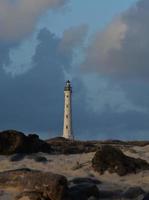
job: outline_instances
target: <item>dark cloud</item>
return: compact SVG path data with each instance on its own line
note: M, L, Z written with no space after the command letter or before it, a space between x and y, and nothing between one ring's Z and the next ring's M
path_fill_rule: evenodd
M94 38L87 50L86 60L84 64L84 69L86 66L88 70L98 72L98 73L118 78L133 79L149 79L149 62L148 58L149 52L149 36L148 38L149 32L148 22L149 14L149 0L140 0L139 2L126 12L122 14L117 18L102 32L97 33Z
M148 137L147 133L149 129L148 125L149 113L149 89L148 85L149 71L149 62L148 58L149 52L149 29L148 24L149 12L149 0L139 0L133 7L116 18L106 27L104 31L95 34L86 50L86 57L81 69L88 73L86 74L95 73L99 75L99 79L102 77L107 77L104 79L110 80L112 89L116 85L120 88L126 99L130 104L129 109L122 112L118 112L118 108L115 107L115 112L112 107L110 102L114 99L120 103L119 95L112 94L112 95L107 102L107 109L105 108L106 104L104 105L104 109L101 115L100 115L98 110L95 114L99 116L99 126L103 127L103 131L113 134L113 132L121 134L117 136L121 136L124 132L124 136L131 137L131 135L127 136L130 132L132 135L132 140L135 136L139 138L144 137ZM101 93L100 98L105 99L104 93ZM94 93L95 97L98 97L98 93ZM100 86L96 84L96 88L100 88ZM109 87L109 93L111 90ZM143 135L144 132L147 135ZM106 126L108 129L107 131Z
M23 128L29 130L42 130L50 128L57 130L57 126L60 122L63 105L62 106L63 98L63 90L64 78L63 71L60 64L61 62L57 55L57 49L59 44L59 40L56 36L45 29L42 29L38 35L38 39L39 43L36 49L36 52L33 58L34 67L27 73L12 79L9 75L5 75L5 78L1 84L1 87L4 88L0 98L2 108L0 116L1 120L1 128Z
M85 109L84 111L84 106L80 107L81 110L77 116L78 117L77 119L75 115L75 123L78 122L77 126L75 126L75 134L76 134L78 138L89 139L119 139L130 140L141 139L141 140L145 139L149 139L148 130L149 130L149 126L148 122L149 118L149 114L141 112L135 111L118 112L111 110L110 106L108 104L102 113L89 111ZM79 111L78 109L77 112Z
M127 99L131 101L134 106L139 108L144 112L149 112L149 93L148 80L144 81L145 80L139 81L141 80L134 80L136 81L132 80L133 81L129 80L130 81L125 82L127 81L119 83L121 86L121 87L125 93Z
M63 38L59 38L46 29L42 29L39 33L37 38L38 42L35 53L32 59L33 66L29 71L19 76L13 77L3 71L0 75L0 103L1 107L0 118L1 123L0 125L0 129L5 129L12 128L24 130L45 131L49 131L58 133L62 131L63 121L63 93L65 81L64 72L64 66L66 66L66 70L71 67L73 55L69 57L63 53L62 55L59 49L60 45ZM77 47L74 45L74 49ZM5 59L8 61L10 59ZM70 52L73 54L73 51Z
M13 43L11 44L3 42L0 42L0 69L1 71L4 66L5 65L9 65L11 62L9 55L11 49L16 48L18 44L19 43Z

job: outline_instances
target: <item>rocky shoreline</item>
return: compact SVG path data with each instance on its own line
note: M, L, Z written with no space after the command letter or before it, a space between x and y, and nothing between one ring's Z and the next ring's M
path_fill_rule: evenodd
M26 135L20 132L14 131L6 131L0 133L0 200L101 200L111 200L128 200L132 199L141 200L149 200L149 146L147 142L143 142L103 141L72 141L61 138L55 138L45 141L41 140L37 135L33 134Z

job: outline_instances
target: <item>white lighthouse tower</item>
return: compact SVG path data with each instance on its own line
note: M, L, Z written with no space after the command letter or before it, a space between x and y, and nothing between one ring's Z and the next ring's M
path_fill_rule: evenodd
M72 89L70 81L68 80L66 83L64 90L64 121L63 132L63 136L64 138L73 140L74 138L72 128L72 114L71 101Z

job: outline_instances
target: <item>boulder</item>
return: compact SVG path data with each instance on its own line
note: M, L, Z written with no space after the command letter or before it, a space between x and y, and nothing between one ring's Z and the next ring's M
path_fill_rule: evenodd
M128 189L123 193L123 197L130 199L133 199L139 197L140 195L144 195L145 193L145 191L140 187L132 187Z
M37 156L33 159L37 162L46 163L48 161L46 157L42 156Z
M142 200L149 200L149 193L147 193Z
M104 190L100 191L100 198L103 199L115 199L113 200L118 199L123 199L121 198L122 196L122 190L113 190L111 191L107 190Z
M10 157L10 161L15 162L17 162L23 160L25 156L25 154L15 154Z
M40 195L42 199L51 200L62 200L67 199L68 191L67 183L67 179L64 176L48 172L44 172L27 169L19 169L17 170L8 171L4 172L0 172L0 187L3 188L11 187L14 188L18 188L21 193L24 191L31 192L29 193L28 193L28 196L32 196L34 195L34 199L40 200ZM33 195L32 191L35 191ZM23 195L27 195L27 194L21 194ZM20 197L17 198L21 198L21 195Z
M10 130L6 131L0 132L0 154L3 155L20 154L27 154L39 152L43 152L50 153L51 151L51 146L45 142L39 139L38 135L34 134L31 134L27 136L25 135L21 132L16 131L12 130Z
M86 200L91 197L99 198L99 191L96 185L95 184L87 183L80 183L82 184L78 184L74 186L70 187L69 192L70 196L72 200Z
M149 170L149 164L145 161L141 159L138 159L126 156L120 149L109 145L104 145L98 150L92 160L92 165L93 169L101 174L102 174L106 171L108 171L111 173L116 173L121 176L132 173L136 173L142 170Z
M26 156L27 159L31 159L37 162L45 163L49 161L48 160L46 157L39 153L34 153Z
M70 180L69 179L69 183L78 184L83 183L85 183L98 184L96 185L101 184L101 181L98 180L94 178L82 177L78 177L74 178Z
M100 200L95 197L92 196L87 199L88 200Z

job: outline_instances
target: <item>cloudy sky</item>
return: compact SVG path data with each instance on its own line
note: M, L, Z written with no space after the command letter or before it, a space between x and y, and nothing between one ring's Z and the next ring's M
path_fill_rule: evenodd
M17 129L28 133L32 132L39 133L42 138L46 138L61 135L63 127L63 91L65 82L68 78L72 81L73 93L73 126L75 137L82 139L149 139L149 28L149 0L59 0L0 0L0 130L9 129Z

